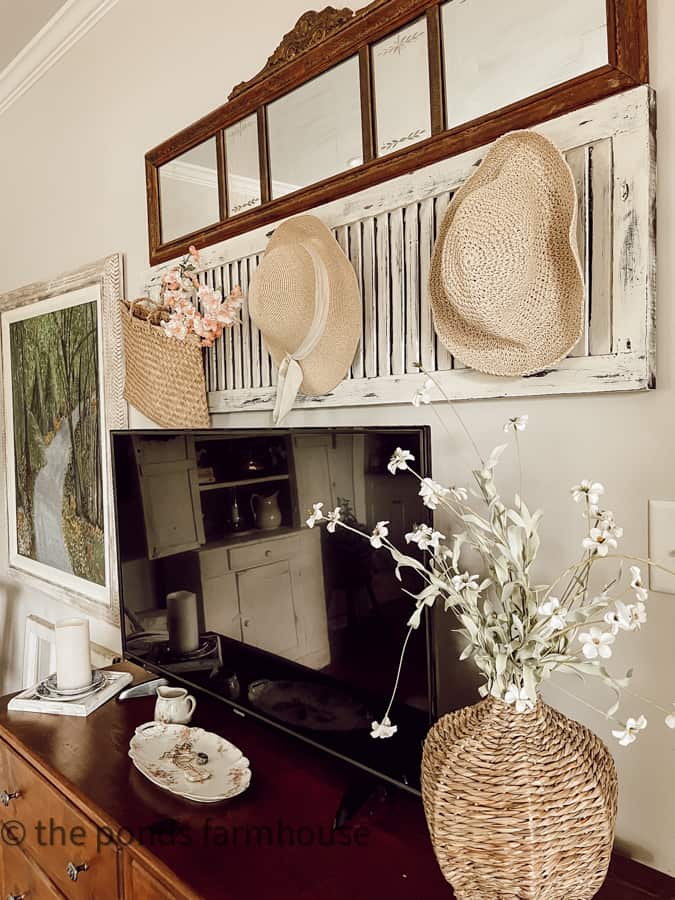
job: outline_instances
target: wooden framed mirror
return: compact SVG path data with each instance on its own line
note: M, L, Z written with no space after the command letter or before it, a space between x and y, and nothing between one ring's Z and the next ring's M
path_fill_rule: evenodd
M233 88L227 103L145 154L150 260L152 266L182 254L190 244L209 245L490 142L509 130L528 127L648 81L646 0L570 0L565 4L523 0L376 0L360 10L327 8L305 13L278 46L259 75Z

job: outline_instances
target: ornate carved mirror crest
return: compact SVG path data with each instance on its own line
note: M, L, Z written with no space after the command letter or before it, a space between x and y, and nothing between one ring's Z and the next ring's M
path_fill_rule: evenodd
M257 75L232 89L227 103L146 154L150 260L153 265L178 256L192 243L209 245L485 144L511 129L530 127L648 80L646 0L581 0L544 4L537 0L376 0L361 10L327 8L303 14Z

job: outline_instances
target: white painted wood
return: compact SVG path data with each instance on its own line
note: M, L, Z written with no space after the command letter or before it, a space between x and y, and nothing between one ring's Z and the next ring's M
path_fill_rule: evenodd
M419 219L420 211L419 204L415 203L406 207L404 211L405 235L405 300L404 304L405 318L404 330L405 346L405 365L404 370L409 373L418 371L418 365L420 361L421 304L420 283L420 272Z
M626 353L620 355L568 358L554 368L538 375L508 380L492 378L467 368L439 373L436 379L450 398L458 400L593 393L609 391L644 390L653 385L647 366L647 358L644 353ZM420 385L420 375L401 375L363 379L359 383L346 379L333 392L320 398L298 396L295 406L299 409L308 409L409 403L413 393ZM214 414L240 410L269 409L274 406L275 390L261 390L219 394L210 398L210 412Z
M391 374L391 301L389 223L389 214L385 213L375 218L376 293L377 329L376 345L377 353L377 375L384 376Z
M580 197L579 242L587 289L584 335L570 358L539 376L522 379L491 378L466 369L451 355L434 334L427 284L433 242L453 192L476 168L487 148L478 148L314 210L328 224L353 263L363 297L363 337L347 380L326 398L297 401L298 407L407 402L417 383L413 365L420 356L426 369L444 374L443 383L450 397L469 398L644 389L653 384L654 220L651 207L654 197L652 91L646 85L542 124L535 129L552 139L568 157ZM270 365L265 352L257 363L246 346L242 349L240 328L224 339L226 378L209 397L211 412L272 407L274 394L260 377L260 388L245 388L245 369L252 366L257 385L257 366ZM229 265L235 270L244 258L263 252L270 230L269 226L202 251L205 268ZM148 273L147 287L155 290L166 265ZM271 366L270 389L276 379Z
M431 256L435 239L434 216L434 202L433 198L427 198L420 203L419 224L420 229L419 244L420 278L421 293L420 300L420 353L422 366L428 371L434 371L436 367L435 336L429 296L428 283Z
M566 157L574 178L577 200L577 250L582 271L584 275L584 319L583 330L578 342L571 352L570 356L588 356L588 324L590 299L589 256L587 245L587 232L590 224L589 219L589 146L583 146L569 151Z
M348 253L354 267L361 297L365 299L364 283L363 278L363 259L362 236L361 224L358 222L349 226L349 234ZM359 341L352 364L351 371L352 378L357 379L364 377L364 340L362 334ZM363 305L362 307L362 329L363 327Z
M375 255L375 221L372 217L363 221L363 288L364 322L363 342L364 346L364 373L367 378L377 375L377 281Z
M613 171L612 140L606 139L589 146L589 161L588 182L592 200L593 226L586 237L591 249L592 266L589 271L591 290L591 305L588 326L589 343L588 352L592 355L610 354L612 346L612 283L614 218L613 213Z
M453 368L453 359L450 353L434 331L434 337L436 364L436 371L446 371ZM434 199L434 231L435 239L437 238L440 225L447 210L451 197L451 193L444 193Z
M612 296L613 338L612 349L616 353L634 352L635 348L649 347L652 339L652 256L651 252L653 216L654 165L651 129L621 131L613 140L614 171L613 191L614 251Z
M391 284L391 347L389 351L391 362L391 374L402 374L405 370L406 341L405 343L406 330L405 319L407 306L409 309L410 297L407 291L406 277L407 273L407 260L405 255L403 209L399 209L391 212L389 225L390 233L390 246L391 258L388 265Z
M68 0L0 74L0 116L28 90L104 16L116 4L117 0Z

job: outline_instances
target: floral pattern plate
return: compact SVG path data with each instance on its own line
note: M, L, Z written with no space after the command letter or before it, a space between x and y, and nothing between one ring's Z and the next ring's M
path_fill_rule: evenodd
M234 797L246 790L251 780L251 772L248 760L238 748L220 736L200 728L154 722L149 722L138 727L130 743L129 755L137 769L154 784L184 798L199 802L217 802Z

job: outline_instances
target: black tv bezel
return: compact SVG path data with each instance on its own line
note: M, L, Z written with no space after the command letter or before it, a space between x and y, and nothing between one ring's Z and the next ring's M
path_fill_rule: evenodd
M209 435L242 436L266 433L279 435L308 434L361 434L368 431L383 434L400 434L409 431L420 436L420 459L416 461L417 470L422 477L431 476L431 427L427 425L365 426L238 427L218 426L210 428L186 428L182 429L142 428L114 429L110 431L110 442L113 509L116 529L119 529L117 498L115 439L119 436L160 437ZM405 772L398 778L367 764L258 711L250 705L244 705L218 692L135 654L128 649L123 598L123 584L120 553L116 546L116 565L118 584L120 624L123 658L157 675L162 675L224 703L237 715L252 717L356 768L419 797L422 791L409 782ZM432 725L438 717L437 653L434 637L436 612L433 606L424 618L428 695L428 726ZM317 674L314 670L275 654L235 641L252 658L270 658L281 661L285 666L295 667L301 672ZM433 513L425 509L427 524L433 525ZM337 685L344 684L339 679L323 676ZM402 620L401 625L403 637L405 624ZM385 704L389 698L382 697Z

